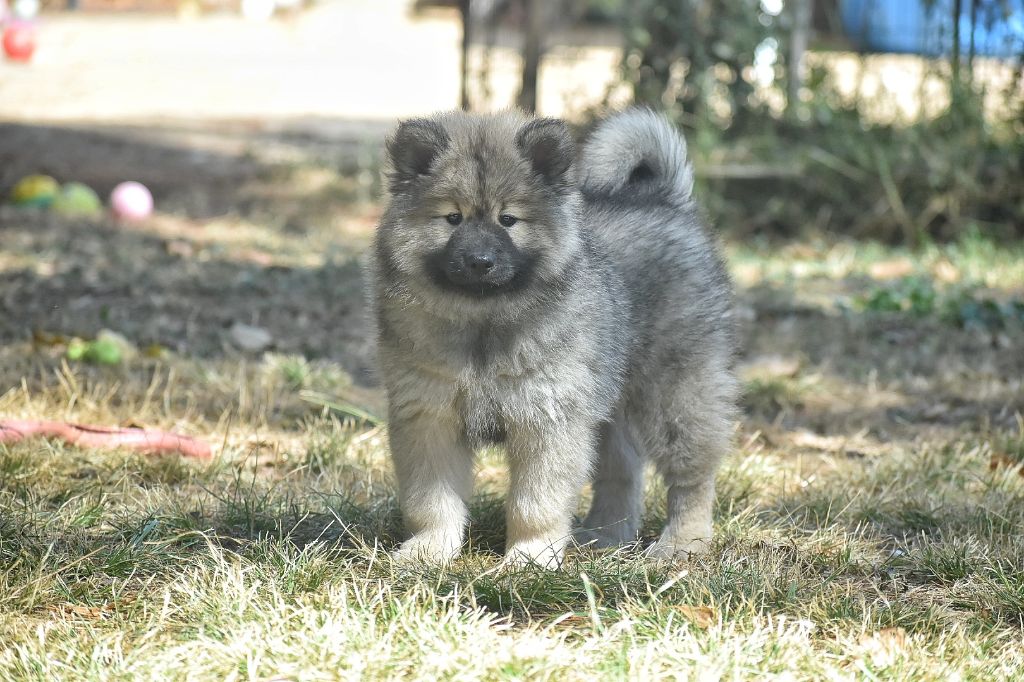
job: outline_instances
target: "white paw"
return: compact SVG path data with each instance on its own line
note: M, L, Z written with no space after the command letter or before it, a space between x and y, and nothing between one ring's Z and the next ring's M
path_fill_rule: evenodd
M517 566L536 565L546 569L557 569L561 564L563 558L566 541L565 537L557 538L543 538L515 543L507 549L503 564Z
M447 535L436 533L423 532L413 536L408 540L402 543L400 547L391 554L392 558L397 562L404 565L421 564L445 564L455 559L461 551L461 543Z

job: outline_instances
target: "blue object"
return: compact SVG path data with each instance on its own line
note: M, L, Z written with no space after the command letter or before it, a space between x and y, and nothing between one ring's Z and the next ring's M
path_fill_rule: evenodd
M865 51L921 54L931 56L949 56L953 50L953 0L840 0L842 27L858 48ZM980 55L1007 58L1024 56L1024 0L975 0L973 29L974 53ZM961 13L959 18L961 55L968 55L971 48L972 32L972 0L961 0Z

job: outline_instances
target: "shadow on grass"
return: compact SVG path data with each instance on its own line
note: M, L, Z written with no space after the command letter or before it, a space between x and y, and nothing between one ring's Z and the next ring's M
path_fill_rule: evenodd
M198 483L200 490L182 498L145 500L144 509L120 509L105 500L119 498L100 481L83 481L77 492L10 487L0 523L0 558L15 574L52 576L50 599L97 600L118 580L150 576L172 578L194 562L224 549L270 575L285 575L297 591L319 589L338 567L356 564L363 574L411 590L428 582L436 591L515 619L566 615L597 621L636 599L667 609L679 604L714 604L726 614L786 612L809 613L812 598L836 618L862 619L861 602L880 595L888 610L869 616L883 626L928 622L926 598L901 602L911 581L923 582L921 565L890 563L882 552L887 542L906 552L908 537L991 531L1006 545L1020 516L1001 512L995 504L1019 498L994 496L967 504L934 504L924 495L882 500L877 493L895 480L928 480L929 464L919 464L831 488L784 495L768 505L748 503L743 492L729 492L727 501L747 517L720 505L717 520L728 527L711 558L660 566L629 555L569 558L565 571L553 574L533 569L489 573L505 546L502 499L485 495L473 501L470 541L473 551L449 569L396 570L370 548L392 549L403 537L396 502L387 492L362 499L332 492L315 494L311 480L282 489ZM364 378L369 356L358 267L348 256L319 267L261 264L226 254L182 255L159 235L96 223L55 222L39 214L21 214L0 224L3 256L30 261L0 270L0 344L27 340L33 329L85 336L109 327L140 343L157 342L202 359L235 354L226 343L226 329L235 322L260 325L272 333L278 351L339 361L357 378ZM828 376L856 388L894 377L929 375L937 366L989 362L999 372L1020 376L1024 355L984 345L963 332L924 319L833 312L797 299L796 292L779 287L768 304L764 289L742 291L757 316L744 328L748 353L799 353L807 361L801 372ZM93 183L103 192L129 170L185 213L200 218L253 208L241 186L262 171L231 155L193 156L191 151L154 145L117 151L123 142L107 134L73 140L74 133L40 129L28 135L33 141L11 157L9 127L0 127L4 185L28 171L44 171ZM900 392L907 404L866 408L856 396L846 404L801 404L800 394L766 388L764 418L773 420L784 409L795 416L786 428L841 429L905 420L917 428L928 414L910 414L917 402L958 399L975 409L965 417L1001 414L1019 403L998 398L967 402L955 385L928 384ZM155 492L163 485L183 485L172 469L162 473L139 466L144 471L128 487ZM205 169L221 168L223 172L193 196ZM644 525L649 536L662 522L656 509ZM860 489L867 496L860 508L844 508ZM955 556L942 564L945 576L956 576ZM330 201L329 190L316 189L311 201ZM77 156L60 153L63 144L85 149ZM301 569L310 555L320 561L316 569ZM103 157L111 166L89 166L92 157ZM30 162L25 149L48 153ZM43 251L46 263L33 261Z

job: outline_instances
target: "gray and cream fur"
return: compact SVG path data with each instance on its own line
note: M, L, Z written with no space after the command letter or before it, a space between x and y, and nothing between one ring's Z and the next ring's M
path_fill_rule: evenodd
M703 226L691 196L693 181L684 141L661 116L635 108L609 118L598 126L578 153L565 123L511 112L485 116L455 112L404 122L388 141L390 200L377 231L370 269L371 297L377 325L379 362L389 401L389 439L409 537L396 552L400 559L446 561L457 555L463 543L474 476L474 451L488 442L503 442L511 474L507 506L507 558L556 565L572 535L571 522L582 488L591 480L595 499L576 539L603 547L636 541L641 517L644 463L651 460L666 481L668 523L650 553L664 557L699 551L710 538L715 473L732 435L737 385L731 368L735 349L730 282L713 238Z

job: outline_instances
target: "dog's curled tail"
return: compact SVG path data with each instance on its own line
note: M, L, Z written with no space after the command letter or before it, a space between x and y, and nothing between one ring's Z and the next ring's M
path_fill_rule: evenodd
M686 203L691 197L694 179L692 167L688 159L685 140L663 116L644 108L631 108L610 117L598 125L584 145L581 160L582 187L585 192L603 195L617 195L624 192L630 195L648 197L654 192L675 203Z

